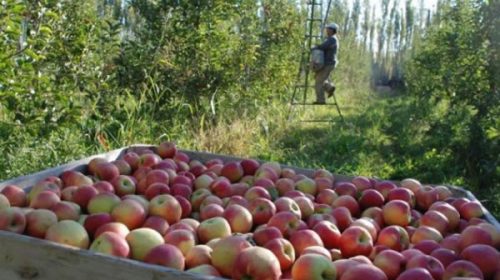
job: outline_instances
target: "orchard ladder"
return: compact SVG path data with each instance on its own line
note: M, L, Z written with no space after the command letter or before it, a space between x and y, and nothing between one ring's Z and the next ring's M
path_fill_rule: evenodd
M310 81L310 77L312 76L309 64L311 57L311 50L314 44L322 43L321 42L323 38L322 33L329 13L332 0L329 1L324 18L322 18L323 6L323 0L310 0L306 2L308 11L305 27L305 34L304 41L302 45L302 49L299 69L290 103L288 118L292 119L293 111L295 106L303 106L303 107L311 105L318 106L335 106L343 123L344 121L340 108L336 99L335 92L332 94L333 102L322 104L315 104L307 99L308 92L314 92L314 83ZM332 119L312 119L310 120L301 120L301 122L332 122ZM320 31L315 34L318 30Z

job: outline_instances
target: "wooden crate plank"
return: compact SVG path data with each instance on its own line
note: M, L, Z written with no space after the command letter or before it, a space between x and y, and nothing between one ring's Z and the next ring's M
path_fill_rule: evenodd
M146 280L215 280L220 278L193 274L127 259L103 255L86 250L80 250L43 240L21 235L0 231L0 279L26 279L49 280L60 279L83 280L98 280L102 279L117 280L133 280L137 279Z

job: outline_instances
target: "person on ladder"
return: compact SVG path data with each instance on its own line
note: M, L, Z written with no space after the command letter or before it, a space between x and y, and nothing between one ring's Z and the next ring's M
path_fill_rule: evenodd
M313 50L318 49L323 51L324 57L324 66L317 70L315 74L315 84L316 100L313 104L325 104L325 90L328 94L328 98L332 96L335 90L335 87L330 80L330 76L331 72L335 69L337 62L337 52L339 43L336 35L338 27L334 22L330 24L326 25L326 29L327 37L325 41L321 44L314 47Z

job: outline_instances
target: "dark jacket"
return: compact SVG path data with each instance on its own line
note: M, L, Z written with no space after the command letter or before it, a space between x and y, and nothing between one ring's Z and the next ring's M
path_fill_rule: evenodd
M321 44L315 47L318 49L320 49L324 51L324 61L325 65L336 65L337 61L337 56L338 42L337 38L334 34L333 36L329 37Z

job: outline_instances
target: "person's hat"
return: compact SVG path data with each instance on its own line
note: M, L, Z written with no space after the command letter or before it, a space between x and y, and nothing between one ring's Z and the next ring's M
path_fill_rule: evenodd
M331 24L327 24L326 27L326 28L331 29L335 31L337 31L338 27L337 24L333 23L329 23Z

